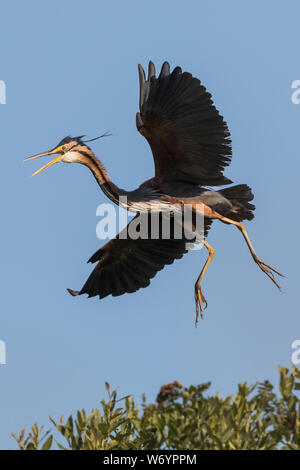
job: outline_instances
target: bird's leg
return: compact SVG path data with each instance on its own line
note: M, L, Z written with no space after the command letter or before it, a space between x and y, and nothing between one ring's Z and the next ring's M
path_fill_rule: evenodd
M275 278L274 273L275 273L280 276L284 276L281 273L264 262L259 259L252 245L248 235L244 226L242 223L234 221L225 217L220 217L222 218L218 219L225 223L235 225L241 232L247 244L253 258L255 262L260 268L272 281L277 287L280 291L281 289L280 285L277 282Z
M215 253L215 251L203 238L201 241L208 251L208 257L204 266L195 284L195 293L196 311L196 315L195 326L197 326L199 319L199 308L201 317L203 317L203 304L205 304L205 309L207 305L207 302L202 292L201 286L201 282L207 269L213 258Z

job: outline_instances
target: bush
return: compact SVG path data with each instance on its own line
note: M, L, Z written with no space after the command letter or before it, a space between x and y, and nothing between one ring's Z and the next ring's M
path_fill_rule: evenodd
M300 450L300 401L297 393L300 389L300 371L295 368L290 371L286 368L279 367L279 398L274 391L274 386L268 381L251 386L246 383L239 384L237 395L221 398L218 394L210 397L207 393L210 383L185 388L176 381L162 387L154 404L147 404L144 396L141 406L136 404L134 398L130 396L118 399L116 391L112 391L106 382L108 399L101 402L102 410L94 408L88 416L84 409L77 412L76 416L70 416L65 423L61 417L60 424L49 418L59 435L64 438L64 446L60 440L55 442L60 449L83 450L153 450L160 449L183 450L235 450L239 449L264 450ZM47 450L52 447L54 440L52 432L48 431L43 435L43 428L35 424L26 437L24 428L19 436L13 435L22 450Z

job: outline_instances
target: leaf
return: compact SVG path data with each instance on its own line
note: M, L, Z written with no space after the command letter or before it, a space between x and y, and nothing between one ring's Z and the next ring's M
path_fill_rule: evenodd
M41 449L42 450L49 450L51 448L53 440L53 436L51 434L46 441L44 443Z

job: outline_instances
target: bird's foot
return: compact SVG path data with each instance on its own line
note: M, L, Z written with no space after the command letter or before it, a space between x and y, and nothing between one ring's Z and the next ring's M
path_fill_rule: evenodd
M280 286L277 282L275 278L274 273L282 277L285 277L281 273L267 264L257 258L255 261L259 266L262 271L266 274L277 287L281 292L282 290Z
M207 302L202 292L201 286L196 284L195 287L195 295L196 311L196 315L195 324L196 328L199 321L199 311L200 309L200 314L202 319L204 310L207 306ZM203 305L204 303L204 307Z

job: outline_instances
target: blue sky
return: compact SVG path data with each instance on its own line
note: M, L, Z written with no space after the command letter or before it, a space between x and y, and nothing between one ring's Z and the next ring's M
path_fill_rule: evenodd
M299 43L299 3L276 1L153 1L144 5L139 1L53 1L47 2L8 2L1 8L0 53L0 77L7 85L7 104L0 105L1 211L1 256L0 339L6 342L8 364L0 366L0 448L16 447L10 433L36 422L48 426L48 415L58 418L81 408L92 409L105 395L104 381L108 382L122 394L132 393L140 401L143 391L151 401L161 385L177 379L186 386L212 380L212 390L225 394L234 392L238 381L277 380L277 365L291 365L291 341L300 339L299 300L299 138L300 106L291 103L291 82L300 78ZM138 108L138 86L137 63L147 64L150 58L159 66L166 59L173 66L179 65L199 78L212 94L218 108L228 122L233 142L233 161L226 174L236 183L249 183L255 195L256 218L245 225L260 257L287 275L282 284L285 293L281 294L253 262L240 233L232 227L215 222L207 240L217 252L202 285L209 303L203 320L195 330L193 286L206 258L205 250L190 253L158 274L149 287L134 294L100 300L70 297L65 288L80 288L92 268L85 262L101 244L96 235L96 206L107 201L88 170L79 165L56 165L33 179L28 178L41 165L39 161L23 164L22 158L49 149L68 134L95 136L106 131L112 132L112 137L92 143L92 148L105 165L113 181L121 187L132 189L153 175L153 162L148 144L135 130L135 114Z

